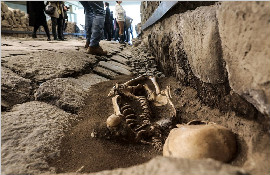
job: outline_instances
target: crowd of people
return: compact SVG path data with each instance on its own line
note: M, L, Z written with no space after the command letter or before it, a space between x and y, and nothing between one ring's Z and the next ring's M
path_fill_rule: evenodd
M32 36L33 38L37 38L37 37L36 33L40 26L43 26L48 39L46 40L50 41L51 39L49 29L47 23L46 17L44 13L47 4L54 8L53 13L49 14L51 18L52 24L52 33L55 41L56 40L64 40L64 36L63 34L66 28L67 20L67 15L68 7L66 6L65 5L63 1L47 1L46 6L43 1L27 1L27 12L29 16L29 25L34 27L34 32L33 30ZM56 29L57 27L57 31L56 33Z
M105 2L106 12L105 16L104 33L104 39L111 41L112 38L114 41L118 41L121 43L127 42L127 44L130 40L130 35L131 35L133 39L133 30L132 23L133 19L127 16L125 11L121 5L122 1L115 1L117 2L115 6L115 15L116 17L114 19L113 12L114 11L110 11L109 4L108 2Z
M133 19L127 16L126 17L126 12L121 5L122 1L116 1L115 10L115 19L112 11L110 11L109 3L105 1L105 7L103 1L80 1L80 2L84 8L85 18L85 25L86 39L85 48L87 48L87 53L95 55L107 55L107 51L105 51L100 47L99 43L101 39L105 39L109 41L113 40L123 44L130 41L130 36L131 34L133 39L132 23ZM52 34L54 40L65 40L64 36L64 32L66 28L67 22L67 14L68 8L63 1L47 1L46 4L42 1L27 1L27 12L29 16L29 25L34 27L34 30L32 34L32 38L37 38L36 33L40 26L43 26L48 39L46 40L51 41L50 32L47 23L46 17L44 12L51 17L52 25Z

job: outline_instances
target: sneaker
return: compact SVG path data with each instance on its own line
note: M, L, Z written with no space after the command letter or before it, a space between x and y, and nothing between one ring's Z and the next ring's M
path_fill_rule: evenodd
M89 46L87 52L89 54L101 56L106 56L107 55L107 51L103 51L103 49L99 46Z

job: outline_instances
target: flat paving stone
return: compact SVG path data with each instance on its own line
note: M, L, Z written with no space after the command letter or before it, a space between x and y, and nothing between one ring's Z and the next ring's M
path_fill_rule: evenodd
M114 61L107 61L107 63L117 66L124 68L130 71L132 68L124 64Z
M89 73L91 74L86 74L82 76L78 77L78 79L76 79L76 81L79 85L80 84L83 89L87 90L93 85L104 81L108 81L109 79L106 78L98 75L97 74Z
M65 77L91 69L95 65L97 61L93 56L80 52L66 50L66 51L62 53L56 53L52 51L40 51L31 53L27 55L18 55L6 58L2 58L2 65L9 68L15 72L19 75L25 78L31 79L32 81L39 82L44 82L44 81L56 78Z
M124 64L126 64L129 60L125 58L122 58L124 57L117 55L115 55L110 58L110 59L117 62Z
M108 62L102 61L100 63L99 61L99 66L101 66L114 71L115 72L120 73L118 74L130 75L131 73L130 71L122 67L118 66L117 66Z
M111 70L98 66L94 68L93 71L99 75L100 75L109 79L114 79L116 76L121 75Z

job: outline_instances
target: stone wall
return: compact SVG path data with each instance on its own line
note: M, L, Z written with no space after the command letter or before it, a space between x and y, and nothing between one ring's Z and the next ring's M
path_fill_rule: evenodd
M163 18L158 22L144 31L142 37L143 44L146 45L158 62L160 67L168 75L176 76L179 80L184 82L188 85L195 87L201 100L211 106L216 106L223 110L234 110L247 117L256 115L258 110L263 114L270 116L270 58L270 29L270 2L220 2L210 6L201 6L201 2L193 2L192 6L186 4L185 6L180 3L175 7ZM143 15L142 23L152 11L151 9Z
M3 2L1 2L1 29L4 30L24 31L30 31L31 29L31 27L29 27L29 18L28 18L26 13L18 9L14 9L10 8Z
M16 31L28 31L32 32L33 31L33 27L31 26L29 26L29 19L28 14L18 9L13 9L9 7L3 2L1 2L1 30ZM68 33L75 33L75 25L77 25L73 22L68 22L67 28L66 31ZM48 23L48 25L50 32L52 31L51 26L51 20L49 20ZM44 32L44 28L42 26L41 28L41 32Z

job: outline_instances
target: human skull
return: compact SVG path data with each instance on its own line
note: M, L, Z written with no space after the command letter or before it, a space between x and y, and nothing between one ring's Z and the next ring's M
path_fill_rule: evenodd
M115 127L119 125L121 121L121 117L118 115L113 114L111 115L107 118L107 119L106 123L108 128Z
M182 158L194 159L211 158L224 162L229 162L235 155L237 148L236 139L234 133L228 129L222 126L212 123L204 125L178 125L178 128L172 129L164 145L163 150L163 156L177 157Z

